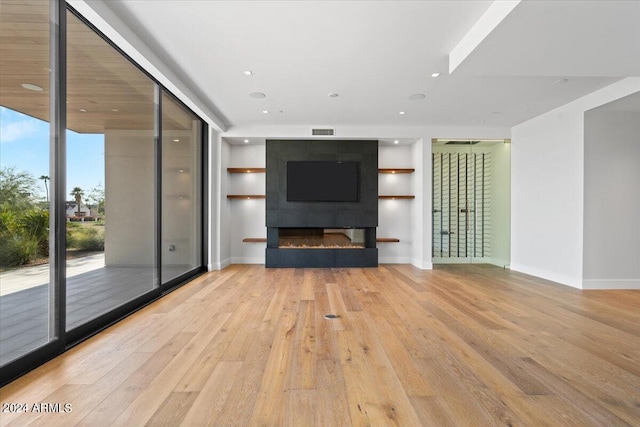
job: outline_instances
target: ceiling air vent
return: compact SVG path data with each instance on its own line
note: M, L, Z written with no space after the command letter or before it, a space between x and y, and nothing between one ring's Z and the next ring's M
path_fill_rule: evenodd
M473 141L465 140L462 140L458 141L449 141L444 145L474 145L479 143L481 141Z
M312 136L334 136L335 134L335 128L312 128Z

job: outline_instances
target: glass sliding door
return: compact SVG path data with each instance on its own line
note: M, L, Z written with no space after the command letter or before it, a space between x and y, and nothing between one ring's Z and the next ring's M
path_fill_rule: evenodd
M162 99L162 231L161 253L162 263L161 275L163 283L167 283L202 265L201 234L202 209L201 194L202 170L201 172L202 121L171 96L163 92Z
M55 301L54 288L50 283L51 268L49 255L50 227L50 125L51 120L50 101L50 4L48 0L17 1L0 0L0 21L3 31L0 41L0 293L0 367L51 342L55 337L53 313Z
M66 4L64 0L0 0L0 387L126 315L161 296L163 292L203 271L203 143L204 123Z
M67 233L67 293L67 331L116 308L157 287L156 272L156 219L155 196L157 192L155 168L156 160L155 102L156 84L118 51L71 12L67 16L67 189Z
M510 145L503 140L438 140L434 141L432 148L433 182L432 206L433 210L432 235L433 263L489 263L503 266L509 264L510 196Z

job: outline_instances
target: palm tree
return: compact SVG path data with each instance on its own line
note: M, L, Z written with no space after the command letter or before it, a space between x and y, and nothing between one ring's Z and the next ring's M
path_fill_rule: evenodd
M48 189L47 182L50 178L50 177L45 175L41 175L38 179L43 180L46 192L46 196L47 204L49 201L49 194Z
M82 198L84 194L83 190L79 187L74 187L70 195L74 197L77 207L77 214L79 218L82 214L81 209L81 204Z

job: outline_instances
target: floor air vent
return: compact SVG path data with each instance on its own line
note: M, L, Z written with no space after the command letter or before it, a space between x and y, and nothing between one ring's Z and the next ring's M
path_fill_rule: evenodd
M335 134L335 128L312 128L312 136L334 136Z

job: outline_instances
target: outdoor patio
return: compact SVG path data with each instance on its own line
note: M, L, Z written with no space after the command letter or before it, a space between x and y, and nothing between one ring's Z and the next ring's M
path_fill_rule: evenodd
M7 273L2 273L0 278L3 293L0 297L0 366L48 342L49 299L48 266L38 266L25 268ZM71 329L150 290L153 285L154 267L104 267L104 256L94 256L91 260L79 258L69 268L67 282L67 330ZM167 277L172 277L185 271L185 267L171 267L163 270ZM16 281L22 282L22 289L16 289Z

